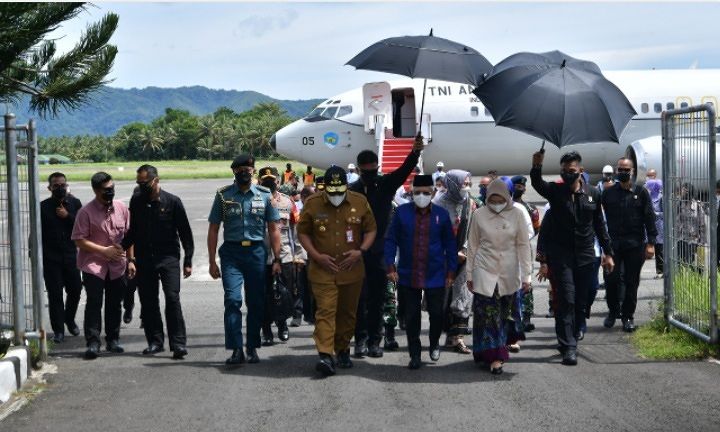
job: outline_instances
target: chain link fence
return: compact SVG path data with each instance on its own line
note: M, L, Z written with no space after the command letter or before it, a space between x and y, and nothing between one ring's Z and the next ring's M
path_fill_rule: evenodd
M46 315L44 285L42 270L42 252L41 247L37 136L33 119L26 125L17 125L14 114L6 114L3 119L0 173L0 330L11 330L15 344L24 344L27 339L38 338L42 357L47 355L45 329Z
M717 319L718 301L717 297L718 265L718 205L715 195L718 162L716 148L715 109L711 104L665 111L662 118L663 166L664 187L663 192L664 222L666 319L673 325L686 331L707 342L716 343L718 339Z

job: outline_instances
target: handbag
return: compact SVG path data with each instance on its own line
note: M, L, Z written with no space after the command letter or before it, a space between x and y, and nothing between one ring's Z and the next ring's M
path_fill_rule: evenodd
M287 288L285 284L279 275L275 275L273 282L272 304L273 308L273 321L284 321L291 317L293 312L293 304L294 304L291 292Z

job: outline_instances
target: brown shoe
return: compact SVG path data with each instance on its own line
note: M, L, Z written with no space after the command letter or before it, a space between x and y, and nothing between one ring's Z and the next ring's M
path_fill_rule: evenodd
M472 351L465 345L463 340L462 338L458 338L456 343L454 347L455 352L462 354L471 354Z

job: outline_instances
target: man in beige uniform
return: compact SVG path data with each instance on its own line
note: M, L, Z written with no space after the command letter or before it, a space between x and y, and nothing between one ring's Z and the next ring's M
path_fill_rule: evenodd
M331 166L325 173L325 191L313 195L307 199L298 225L299 238L309 257L308 275L316 302L317 308L315 316L316 323L314 338L320 357L315 369L326 376L335 374L335 364L332 355L337 353L337 367L350 369L353 365L350 359L349 344L354 333L357 307L365 272L362 256L372 245L377 231L376 222L365 196L347 190L346 172L341 167Z

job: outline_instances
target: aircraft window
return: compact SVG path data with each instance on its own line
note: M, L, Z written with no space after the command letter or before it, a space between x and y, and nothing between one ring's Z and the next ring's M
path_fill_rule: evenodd
M669 110L671 110L675 108L675 106L673 102L669 102L666 104L666 108Z
M336 117L339 118L348 115L352 113L352 106L346 105L348 106L340 106L337 113Z
M649 109L649 105L646 103L642 103L641 105L641 109L642 113L648 113Z
M654 112L656 113L660 113L662 110L662 104L660 103L655 103L654 106Z
M317 107L311 111L306 117L306 118L310 118L319 116L325 108L326 107Z
M687 108L689 106L687 102L681 102L680 107L683 108Z
M470 110L471 116L476 117L479 115L479 108L474 106L470 108Z
M323 118L330 119L334 117L338 109L338 107L328 107L321 115Z
M490 111L486 108L485 107L484 112L485 116L491 116Z
M338 100L336 100L331 103L333 104L338 104L342 101Z

